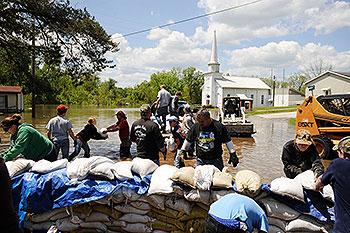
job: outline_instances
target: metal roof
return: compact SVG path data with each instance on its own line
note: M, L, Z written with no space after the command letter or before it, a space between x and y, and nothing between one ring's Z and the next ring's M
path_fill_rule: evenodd
M327 71L321 74L316 77L305 82L305 86L306 85L322 77L327 74L333 74L337 76L342 77L346 79L350 79L350 73L346 72L340 72L334 71L328 70L330 71Z
M248 77L230 76L222 76L222 79L217 79L216 81L221 87L226 88L230 88L249 89L271 89L268 85L264 83L261 79L257 78Z
M0 92L3 93L21 93L22 91L22 87L18 86L0 86Z

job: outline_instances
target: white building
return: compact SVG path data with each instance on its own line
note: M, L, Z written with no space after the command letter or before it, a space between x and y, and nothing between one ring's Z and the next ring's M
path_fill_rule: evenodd
M211 54L211 58L208 64L208 72L204 74L204 84L202 88L202 105L209 105L217 107L222 107L222 98L228 96L226 95L235 96L244 95L249 98L253 100L253 107L265 106L269 106L270 102L267 101L271 98L271 88L258 78L244 77L225 75L219 72L219 65L217 55L217 50L216 33L214 30L214 37L213 41Z
M301 104L305 99L305 95L302 93L298 91L291 88L276 88L275 90L274 105L275 107L284 106L293 106Z
M306 82L305 85L307 87L305 92L306 96L309 96L313 94L315 96L323 95L338 94L350 94L350 73L331 71L326 71L318 76Z
M0 86L0 113L16 113L23 112L24 108L24 103L22 89L20 86Z

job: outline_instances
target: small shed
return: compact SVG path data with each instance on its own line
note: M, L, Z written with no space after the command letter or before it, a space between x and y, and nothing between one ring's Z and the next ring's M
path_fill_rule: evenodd
M24 105L22 87L18 86L0 86L0 112L3 113L19 113L24 111Z
M305 99L305 95L302 93L294 89L290 88L276 88L275 91L274 105L275 107L284 106L295 106L301 104Z

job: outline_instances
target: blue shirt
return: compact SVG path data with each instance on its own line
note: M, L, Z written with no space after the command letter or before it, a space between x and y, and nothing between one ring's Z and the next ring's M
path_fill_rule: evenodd
M212 204L210 207L209 214L215 219L222 224L230 227L227 220L240 220L246 224L249 232L252 232L254 228L256 228L261 231L268 232L268 220L266 215L261 207L252 199L246 196L235 193L231 193L233 194L228 194Z
M331 183L334 192L335 202L335 222L333 232L340 233L344 233L349 232L350 224L350 190L349 186L350 182L350 160L346 159L336 158L338 159L333 160L327 170L323 175L321 179L322 183L326 185Z

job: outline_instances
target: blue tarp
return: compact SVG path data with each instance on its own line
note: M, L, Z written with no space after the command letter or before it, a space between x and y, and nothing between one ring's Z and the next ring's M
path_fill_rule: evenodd
M141 195L147 192L150 183L151 175L147 176L142 179L138 176L134 174L134 179L122 182L115 180L111 181L92 179L87 178L77 183L72 183L70 179L68 178L66 169L62 169L45 174L39 174L27 172L12 179L14 204L18 212L21 222L24 220L26 212L33 213L43 213L53 209L91 202L91 201L95 201L107 196L122 187L126 187L131 189Z

